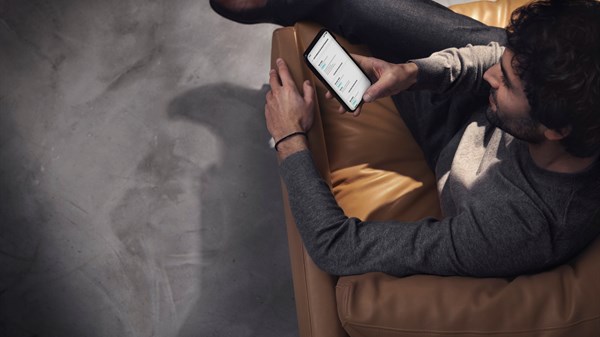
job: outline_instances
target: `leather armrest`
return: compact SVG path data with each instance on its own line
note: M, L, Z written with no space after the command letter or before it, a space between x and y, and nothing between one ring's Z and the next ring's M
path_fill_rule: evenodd
M312 81L317 93L317 103L313 128L309 131L309 145L316 164L322 176L331 186L336 199L347 215L369 220L383 219L416 220L428 215L440 216L439 206L433 174L426 165L421 151L400 117L391 99L387 98L365 105L359 118L337 113L338 103L324 97L326 89L304 64L302 53L320 29L316 24L300 23L294 26L276 30L273 35L272 62L279 56L286 61L298 88L305 79ZM316 267L306 252L289 209L287 194L283 185L283 191L297 310L301 336L346 336L337 317L335 297L336 278L325 273ZM364 46L351 45L344 39L338 36L338 40L352 53L370 55ZM360 198L356 198L356 189L361 189ZM387 188L381 188L384 180Z
M543 273L520 276L514 279L453 277L418 275L402 278L396 278L380 273L373 273L341 278L337 286L338 313L343 325L351 336L388 336L401 337L430 335L441 336L508 336L531 337L592 337L600 335L600 307L596 299L600 297L600 238L573 262Z

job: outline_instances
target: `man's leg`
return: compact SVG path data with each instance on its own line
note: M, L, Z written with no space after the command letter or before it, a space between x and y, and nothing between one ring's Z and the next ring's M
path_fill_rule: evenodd
M470 44L486 44L493 40L504 44L505 36L503 29L487 26L475 20L455 13L443 6L429 0L248 0L210 0L211 5L219 14L236 21L245 23L270 22L287 26L299 21L311 21L316 22L354 43L367 45L376 57L396 63L412 58L424 57L436 51L450 47L460 47Z
M445 7L432 1L424 0L331 0L327 1L315 0L311 11L305 10L304 16L298 19L317 22L336 33L348 39L351 43L367 45L375 57L397 63L411 59L425 57L436 51L451 47L462 47L468 44L487 44L494 40L503 45L506 37L503 29L485 25L480 22L465 16L457 14Z

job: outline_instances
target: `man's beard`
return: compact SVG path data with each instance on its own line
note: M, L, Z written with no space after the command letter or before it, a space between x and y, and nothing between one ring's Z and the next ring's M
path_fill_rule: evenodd
M486 110L486 117L492 126L496 127L502 130L516 138L531 143L536 144L541 142L545 139L543 135L539 130L539 126L540 124L529 117L505 118L501 118L501 109L496 100L496 91L491 89L491 93L496 109L495 113L491 108L490 104Z

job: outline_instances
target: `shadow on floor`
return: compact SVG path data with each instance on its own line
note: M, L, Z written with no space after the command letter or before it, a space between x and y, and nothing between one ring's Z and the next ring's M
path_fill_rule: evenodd
M259 91L224 83L198 87L182 94L169 102L168 113L170 118L191 121L209 129L222 141L221 156L219 162L203 172L201 180L200 269L200 296L179 333L178 337L197 336L297 336L297 328L280 186L275 154L267 145L269 135L265 127L264 112L264 98L268 88L265 84Z

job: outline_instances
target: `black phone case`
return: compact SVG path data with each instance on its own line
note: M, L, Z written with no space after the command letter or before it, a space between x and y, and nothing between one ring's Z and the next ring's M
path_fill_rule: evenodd
M359 103L355 109L351 110L340 97L331 86L320 74L308 60L308 55L323 34L328 31L335 41L349 57L354 63L369 80L369 82L372 86L372 83L368 76L356 62L351 56L345 48L338 42L333 33L324 28L319 31L319 32L313 40L305 51L303 55L305 63L307 64L309 68L318 79L326 86L330 93L332 93L341 105L348 111L352 112L354 111L363 104L362 96Z

